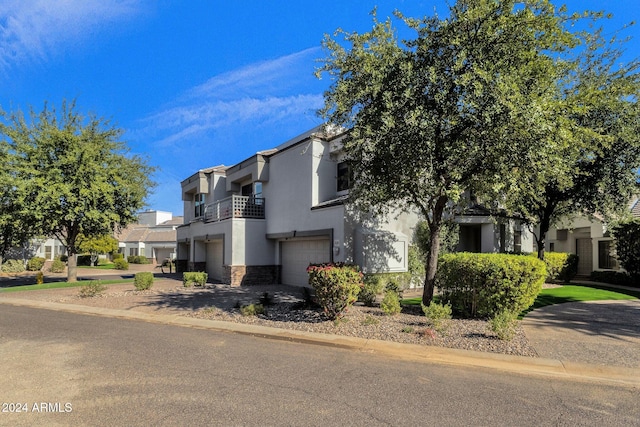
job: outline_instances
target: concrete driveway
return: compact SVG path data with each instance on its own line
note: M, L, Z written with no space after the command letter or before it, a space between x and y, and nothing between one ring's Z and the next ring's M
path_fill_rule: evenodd
M640 300L630 300L628 301L602 301L567 303L548 306L530 312L523 320L523 327L530 342L541 357L596 365L640 368L640 305Z

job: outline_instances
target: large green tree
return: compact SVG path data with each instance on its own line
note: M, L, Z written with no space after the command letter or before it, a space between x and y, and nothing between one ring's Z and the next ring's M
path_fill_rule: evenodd
M24 214L23 208L25 195L25 189L24 182L17 178L15 166L16 158L7 139L1 137L0 142L0 162L3 166L0 169L0 264L10 249L20 247L24 247L30 239L36 236L37 232L32 225L27 222L28 218Z
M107 121L92 115L86 117L77 112L74 103L63 102L59 112L46 106L41 113L30 112L28 121L21 112L9 114L2 126L3 133L7 136L11 151L15 156L15 176L24 186L24 191L28 196L22 202L22 212L29 217L29 222L40 234L57 237L66 247L68 254L68 281L77 281L76 257L79 236L93 237L111 233L117 227L123 227L136 220L136 213L143 208L146 196L154 184L150 178L155 168L148 165L146 160L136 155L130 155L128 147L121 139L122 131L114 127Z
M392 207L418 210L427 221L430 233L423 301L427 305L432 300L443 222L454 215L465 190L471 190L477 195L492 193L505 185L503 177L515 168L525 168L531 153L537 149L530 144L531 133L544 134L549 115L547 105L552 96L559 73L558 52L573 47L577 40L564 26L569 17L545 0L459 0L444 19L438 16L412 19L397 15L417 36L413 39L400 42L390 19L380 23L374 15L372 31L362 34L338 31L334 37L326 36L322 44L330 54L316 73L329 75L334 81L325 95L325 106L320 113L329 122L347 128L344 148L356 178L349 197L362 208L382 212Z
M558 92L554 102L555 123L542 139L532 140L531 144L540 147L529 169L513 171L506 204L519 213L533 226L537 225L536 238L539 258L544 259L545 240L549 228L560 219L577 214L599 214L607 220L616 220L627 209L631 196L639 191L640 143L640 108L637 101L640 94L640 62L636 59L624 62L623 53L616 37L605 41L600 28L579 33L582 48L575 59L567 59L564 76L558 81Z
M118 251L119 243L112 235L107 234L98 236L86 237L82 234L77 238L77 242L76 246L81 253L89 253L91 256L91 265L95 265L98 260L99 253L100 254L114 253Z

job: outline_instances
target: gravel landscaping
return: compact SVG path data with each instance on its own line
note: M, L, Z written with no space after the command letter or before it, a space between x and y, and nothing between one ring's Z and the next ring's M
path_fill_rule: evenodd
M207 284L204 288L185 288L175 280L155 280L152 290L136 291L132 284L120 285L109 285L107 290L100 296L85 298L78 296L79 288L70 288L35 291L0 293L0 298L5 297L42 300L99 307L181 315L207 319L242 323L303 331L334 334L398 342L534 357L538 356L528 341L523 329L519 326L514 337L510 342L501 340L490 330L487 321L456 319L449 320L443 331L438 332L429 327L419 306L404 307L402 313L392 316L385 315L378 307L352 306L340 321L328 321L320 309L305 307L303 298L299 291L277 287L232 288L224 285ZM268 293L274 304L265 306L265 314L245 316L240 313L239 307L251 303L258 303L264 292Z
M470 350L536 357L536 351L530 346L521 326L511 341L500 340L490 330L486 321L476 320L453 319L448 322L443 332L437 332L428 326L420 307L404 307L402 313L392 316L386 315L377 307L354 306L350 308L343 318L335 322L327 320L320 309L296 309L295 304L285 303L266 307L266 313L254 316L243 316L238 309L224 310L216 308L205 308L193 311L187 315L202 318L236 322L311 332L326 333L406 343L420 344Z

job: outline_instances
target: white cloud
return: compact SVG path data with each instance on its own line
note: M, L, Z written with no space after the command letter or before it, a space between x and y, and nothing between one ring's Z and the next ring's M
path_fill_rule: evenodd
M189 90L171 105L143 120L144 133L153 134L159 137L155 144L166 146L222 127L239 126L248 126L257 127L264 124L272 124L287 118L313 115L315 111L322 106L323 98L321 94L309 93L308 83L314 80L313 73L314 57L319 53L317 48L306 50L272 60L261 62L215 76L204 83Z
M139 13L141 0L3 0L0 4L0 71L5 71L16 65L26 62L46 60L53 54L62 49L64 45L85 37L99 28L115 21L123 19Z
M272 60L258 62L242 68L221 74L210 79L203 84L196 87L186 93L188 98L220 98L263 95L267 91L273 92L300 79L300 73L309 73L313 72L314 59L319 55L320 48L311 48Z

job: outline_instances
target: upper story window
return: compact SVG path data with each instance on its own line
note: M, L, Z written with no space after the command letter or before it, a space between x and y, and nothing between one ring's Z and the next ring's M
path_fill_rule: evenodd
M254 182L254 183L243 185L241 188L241 196L252 197L252 203L259 204L263 204L262 182Z
M196 218L204 216L205 204L205 194L203 193L198 193L194 195L194 217Z
M347 162L339 162L337 165L337 192L346 191L350 189L351 183L351 169Z

